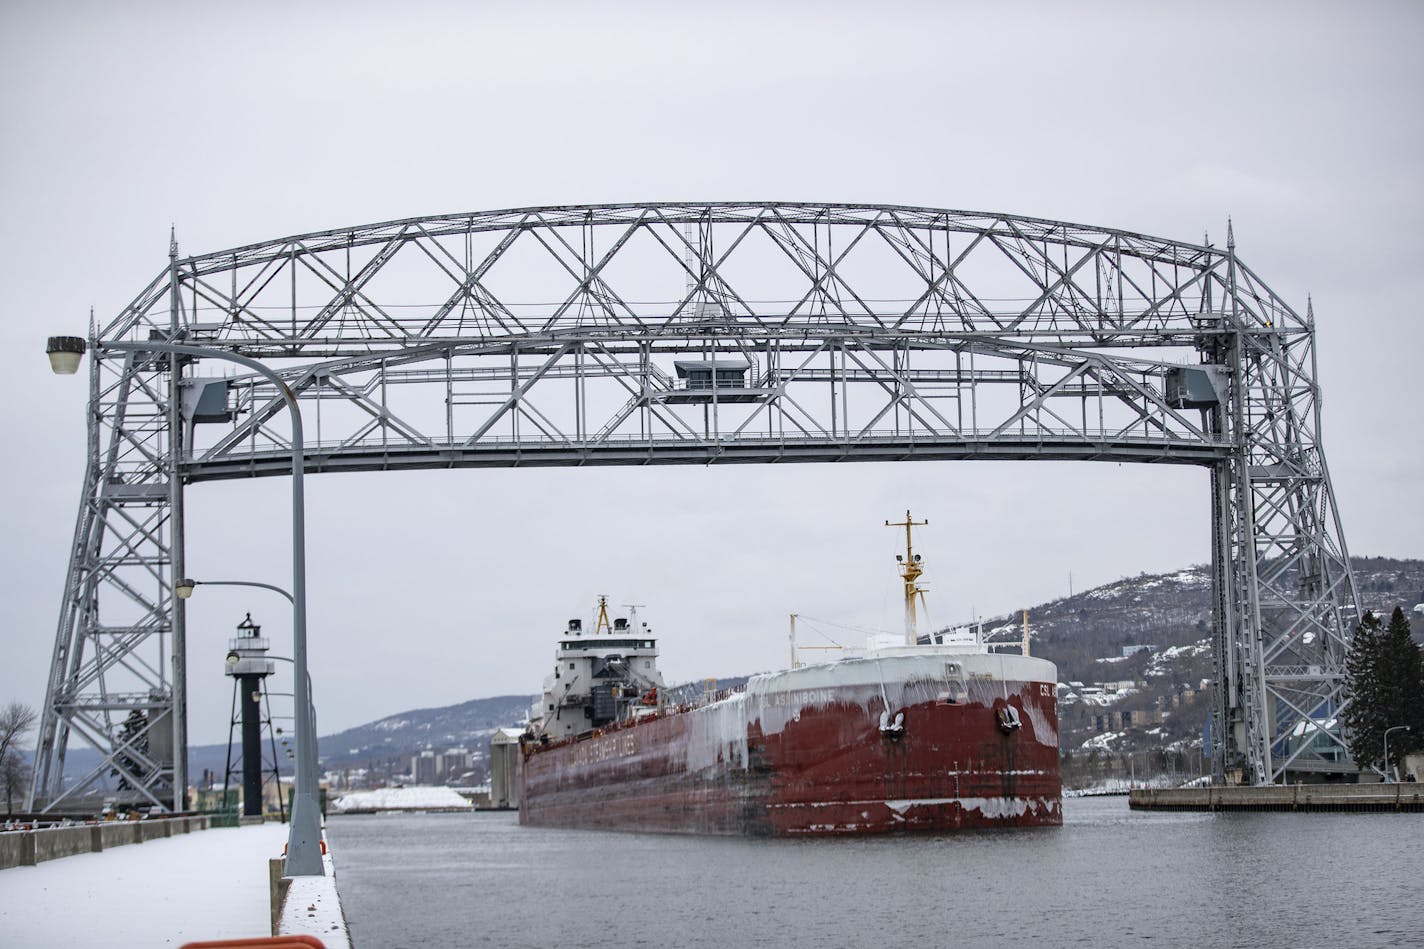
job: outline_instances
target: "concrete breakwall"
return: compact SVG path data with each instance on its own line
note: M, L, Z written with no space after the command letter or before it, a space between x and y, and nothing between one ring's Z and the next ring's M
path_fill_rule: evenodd
M1424 785L1416 783L1332 785L1234 786L1160 789L1144 788L1129 791L1130 808L1145 810L1325 812L1424 812Z
M0 869L25 866L82 853L98 852L118 846L132 844L208 828L211 820L205 816L79 824L71 826L0 832Z
M350 933L337 889L335 865L324 836L322 840L324 876L283 877L283 860L274 858L269 865L269 878L271 886L272 936L315 936L329 949L351 949Z

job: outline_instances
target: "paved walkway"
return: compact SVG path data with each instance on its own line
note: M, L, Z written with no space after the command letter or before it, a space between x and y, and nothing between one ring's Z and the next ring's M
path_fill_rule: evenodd
M270 931L268 859L280 856L287 837L287 825L274 823L240 828L213 829L44 862L36 866L0 870L0 945L33 947L180 946L183 942L267 935Z

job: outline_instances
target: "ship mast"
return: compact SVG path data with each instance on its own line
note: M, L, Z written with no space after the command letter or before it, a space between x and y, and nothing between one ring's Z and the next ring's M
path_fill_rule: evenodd
M914 522L910 512L907 508L905 520L901 522L885 522L886 526L904 526L906 537L906 554L896 556L904 584L906 643L911 646L916 645L918 640L916 599L923 597L924 590L918 586L916 582L923 572L920 565L921 557L913 553L912 542L912 526L926 526L928 521Z
M600 595L598 605L598 614L595 625L594 636L601 632L607 632L611 635L612 631L612 627L607 614L607 595Z

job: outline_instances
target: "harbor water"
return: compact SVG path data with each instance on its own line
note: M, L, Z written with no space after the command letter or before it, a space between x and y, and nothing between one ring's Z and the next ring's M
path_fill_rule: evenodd
M477 946L678 947L1112 946L1303 947L1424 945L1424 817L1406 814L1172 813L1129 811L1125 797L1067 799L1062 828L967 833L953 836L779 840L669 836L523 828L513 813L337 815L328 822L342 900L357 947Z

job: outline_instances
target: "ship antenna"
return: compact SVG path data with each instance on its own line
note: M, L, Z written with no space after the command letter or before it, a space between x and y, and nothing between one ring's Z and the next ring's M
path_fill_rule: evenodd
M926 526L929 520L914 522L908 508L903 522L884 521L886 526L904 526L906 535L906 554L896 556L904 583L906 640L907 645L913 646L917 644L918 637L917 626L917 597L922 600L924 592L916 583L918 577L922 575L921 557L913 553L912 542L912 526Z
M604 631L611 633L611 624L608 618L607 611L607 595L599 595L598 614L595 627L594 635Z

